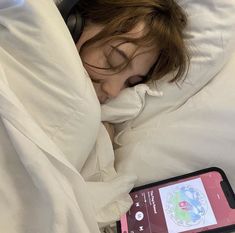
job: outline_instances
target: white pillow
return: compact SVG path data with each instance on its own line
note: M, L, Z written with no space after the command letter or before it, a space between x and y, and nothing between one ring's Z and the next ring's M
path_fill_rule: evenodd
M189 99L186 103L176 110L170 112L166 112L160 116L150 116L149 111L143 111L137 120L142 119L142 124L137 125L129 124L129 128L119 134L115 139L119 145L115 152L115 165L118 172L129 172L138 177L138 181L135 185L139 185L183 174L204 168L214 166L222 167L235 190L235 160L234 156L235 146L235 82L233 74L235 65L235 49L234 54L228 63L216 77L205 87L198 93Z
M205 0L201 1L189 0L183 0L179 2L186 9L189 19L189 26L186 33L186 41L193 49L193 55L188 76L179 89L178 85L161 82L157 83L157 89L163 92L163 97L157 97L147 93L144 101L140 102L138 98L128 98L128 91L132 97L135 88L123 91L121 96L125 95L133 115L128 118L123 124L116 125L116 148L115 152L116 160L115 164L118 172L131 172L139 177L137 185L154 181L215 165L222 167L229 176L231 183L235 186L234 164L233 151L235 150L234 133L235 104L233 71L235 58L231 57L235 46L235 2L228 0ZM118 98L102 108L104 118L121 122L126 116L126 111L122 114L121 109L123 105L118 105ZM119 110L114 112L114 108L118 106ZM112 116L118 112L119 116ZM228 67L224 66L229 62Z
M10 87L17 96L29 113L65 154L70 162L80 170L84 163L95 142L100 124L100 106L93 87L88 75L84 69L80 58L72 39L66 26L53 1L23 1L5 0L0 2L0 49L1 65Z
M202 88L220 71L231 55L231 52L234 46L235 26L235 6L234 1L226 0L205 0L201 1L189 0L178 0L179 4L185 9L188 16L189 23L185 33L185 40L190 49L190 52L192 57L189 71L187 77L183 82L170 84L165 81L169 78L167 76L161 81L156 82L156 86L150 86L151 90L161 91L164 95L160 98L154 98L153 95L148 93L144 102L151 113L152 115L161 114L167 111L171 111L179 107ZM137 92L135 88L131 88L123 91L120 96L102 107L102 119L113 122L120 122L132 119L138 115L144 107L139 100L139 98L133 98L133 92ZM128 107L133 114L126 116L126 112L121 110L123 109L123 94L128 101Z

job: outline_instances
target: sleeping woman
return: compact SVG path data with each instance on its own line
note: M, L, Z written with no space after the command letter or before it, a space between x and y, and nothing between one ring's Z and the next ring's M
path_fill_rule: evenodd
M177 81L182 78L187 71L189 60L188 52L183 37L183 31L187 23L186 15L180 6L173 0L104 0L80 0L76 6L84 21L84 27L80 37L75 43L80 54L83 64L91 79L98 98L102 105L111 99L117 97L121 90L125 88L132 87L138 84L161 79L167 74L171 72L172 76L171 82ZM106 124L106 128L111 133L113 129Z

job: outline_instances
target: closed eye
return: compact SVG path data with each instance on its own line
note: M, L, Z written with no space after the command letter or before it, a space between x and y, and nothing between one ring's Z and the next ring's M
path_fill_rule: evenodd
M111 70L116 71L121 65L129 63L129 59L130 60L127 54L122 50L115 46L110 46L111 50L108 55L104 54L105 58L106 58L106 62L108 66ZM130 65L132 65L131 62Z

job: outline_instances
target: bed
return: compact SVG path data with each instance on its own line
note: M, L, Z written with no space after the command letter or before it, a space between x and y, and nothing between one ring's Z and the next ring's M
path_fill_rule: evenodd
M235 62L235 2L228 0L205 0L201 1L183 0L179 1L188 13L190 23L185 33L186 41L189 45L192 53L192 60L187 78L183 83L172 84L162 81L149 86L144 84L123 91L119 97L100 107L89 77L84 68L68 30L53 1L43 0L38 1L28 0L1 0L0 5L0 173L0 228L2 232L11 233L56 233L62 232L71 233L80 232L84 233L113 232L113 225L128 209L132 203L128 193L135 186L171 177L211 166L218 166L224 169L233 187L235 188L234 156L235 146L235 81L233 77ZM108 121L115 124L115 150L101 121Z

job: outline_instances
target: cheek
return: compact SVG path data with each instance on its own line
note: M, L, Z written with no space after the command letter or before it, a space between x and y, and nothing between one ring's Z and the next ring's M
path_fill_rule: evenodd
M96 67L102 68L105 67L105 58L101 49L90 47L92 48L87 48L83 50L80 54L82 61L83 62L86 69L90 69L92 68L88 66L90 65ZM86 62L88 64L90 64L85 66Z
M99 99L103 94L103 93L101 89L101 85L98 83L96 83L92 82L94 88L97 96Z

